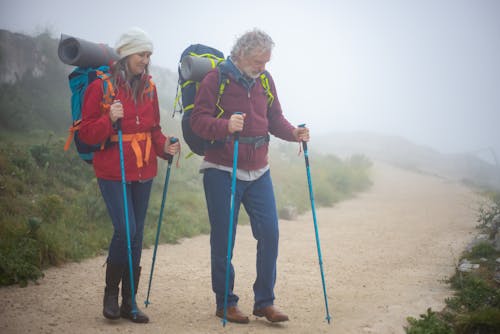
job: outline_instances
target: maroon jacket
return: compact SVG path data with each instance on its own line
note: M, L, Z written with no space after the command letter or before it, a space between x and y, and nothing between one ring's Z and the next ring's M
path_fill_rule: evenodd
M234 65L228 59L229 67L233 68L228 74L230 82L226 86L222 96L220 104L224 111L223 117L216 119L216 104L218 96L219 82L219 76L218 69L211 70L204 78L200 84L195 100L195 105L190 120L191 127L196 134L207 140L223 140L230 136L228 129L228 119L236 112L241 112L246 114L243 131L239 135L245 137L265 136L269 133L286 141L297 141L293 135L294 126L289 123L283 115L272 77L267 73L272 94L275 98L268 113L267 96L259 79L255 80L253 84L249 86ZM268 163L268 143L257 148L251 144L239 143L238 168L246 170L255 170L265 167ZM218 148L212 148L205 151L205 160L214 163L226 166L232 167L234 141L226 141L225 146Z
M132 98L126 96L125 89L118 86L116 98L121 101L124 111L124 117L122 121L122 128L123 136L136 133L151 133L151 147L148 161L143 161L143 166L139 168L136 160L137 156L133 149L131 141L124 140L123 144L126 181L149 180L157 175L157 155L165 159L164 146L167 139L161 132L159 107L156 89L155 87L150 98L145 98L142 103L136 105ZM88 144L98 144L106 141L114 135L116 139L117 131L113 128L108 109L102 107L103 95L103 80L94 80L88 87L85 93L82 109L82 121L79 134L81 140ZM121 180L121 173L119 151L119 146L117 142L113 142L103 150L94 152L93 163L95 174L99 178L110 180ZM144 160L146 156L146 140L140 140L138 143ZM140 124L136 123L137 118Z

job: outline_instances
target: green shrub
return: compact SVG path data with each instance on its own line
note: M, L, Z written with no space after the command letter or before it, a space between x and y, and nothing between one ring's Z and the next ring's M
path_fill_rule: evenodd
M2 237L0 240L0 285L6 285L18 283L22 286L26 286L29 280L36 280L44 275L41 270L39 249L37 241L28 237L16 237L15 239L10 236L3 234L6 231L2 231Z
M450 325L446 323L440 318L438 313L432 311L429 307L426 314L421 314L420 319L416 319L412 317L408 317L407 320L410 326L405 328L406 334L453 334L453 331Z
M497 252L493 246L493 245L488 242L480 242L480 243L474 246L471 250L467 256L473 259L486 258L487 258L493 255Z
M63 212L65 208L64 209L63 199L59 195L55 194L49 194L51 195L46 195L42 197L38 204L39 211L43 221L47 223L55 222L59 219Z
M109 245L113 229L91 166L83 162L74 151L63 152L64 140L52 138L52 134L41 133L31 139L37 142L15 143L0 142L0 235L8 237L9 242L1 242L0 284L25 283L40 277L42 268L70 261L76 261L103 253ZM159 242L175 242L181 238L194 236L210 230L199 168L200 156L189 161L181 160L181 168L172 167ZM323 156L312 154L313 183L317 206L330 205L367 187L368 163L360 157L343 161L333 156ZM293 206L299 214L311 209L303 156L297 157L295 145L284 145L272 153L272 173L278 209L287 205ZM160 161L158 177L154 180L144 232L144 247L152 246L155 241L167 162ZM248 218L242 206L238 223L248 223ZM338 182L343 182L343 186L338 188Z
M457 326L456 324L457 333L472 333L491 334L495 334L500 333L500 308L484 307L473 312L457 316Z
M44 168L48 167L49 162L50 158L50 152L49 148L45 145L33 145L30 150L31 154L35 160L36 164L40 167Z
M459 273L452 278L451 283L452 288L456 290L456 292L454 296L446 300L446 304L452 309L457 310L463 308L469 311L473 311L485 306L500 307L500 289L497 289L491 286L483 279L472 274L465 274Z

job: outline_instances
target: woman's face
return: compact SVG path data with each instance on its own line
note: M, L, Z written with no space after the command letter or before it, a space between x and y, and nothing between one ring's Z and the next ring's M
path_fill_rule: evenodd
M142 74L145 70L146 66L149 64L151 55L153 53L149 52L142 52L140 53L136 53L129 56L127 61L128 69L130 70L131 74L136 75Z

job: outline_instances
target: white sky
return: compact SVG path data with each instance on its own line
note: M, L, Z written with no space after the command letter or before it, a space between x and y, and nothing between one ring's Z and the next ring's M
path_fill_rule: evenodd
M0 0L0 28L33 35L47 28L57 37L63 33L89 40L113 45L121 33L132 26L139 26L149 33L156 45L152 60L155 64L175 70L182 50L191 43L204 43L217 47L228 54L236 37L257 26L271 35L277 45L268 69L274 77L284 112L293 124L307 123L313 133L363 131L402 136L418 144L430 146L442 152L460 152L482 150L493 146L500 159L500 27L500 0L289 0L260 0L248 1L232 0L202 1L194 0L160 1L72 1Z

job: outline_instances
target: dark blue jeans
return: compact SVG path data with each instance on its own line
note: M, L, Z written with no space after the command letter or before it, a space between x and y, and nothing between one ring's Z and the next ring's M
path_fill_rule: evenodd
M128 265L128 255L127 246L126 225L124 211L123 188L121 181L114 181L98 179L99 186L113 224L114 232L109 248L107 262L117 265ZM143 235L145 219L152 185L152 180L144 182L130 182L126 184L128 212L133 268L137 268L140 264L142 249Z
M253 286L254 294L254 310L274 304L274 289L276 278L276 264L278 253L278 243L279 237L278 220L273 188L270 172L268 171L255 181L245 181L237 180L234 201L233 247L236 233L237 219L241 202L249 216L253 235L257 242L256 270L257 276ZM206 169L203 178L206 199L211 227L210 239L211 253L212 288L216 296L216 304L218 309L223 308L224 302L226 267L231 189L231 173L215 169ZM236 305L239 298L233 291L235 275L233 267L230 263L230 275L228 301L228 306ZM233 250L231 248L231 260Z

